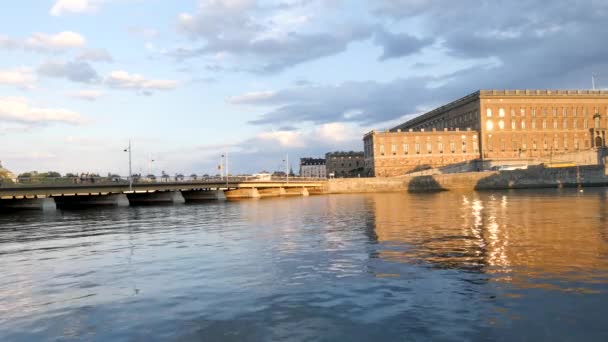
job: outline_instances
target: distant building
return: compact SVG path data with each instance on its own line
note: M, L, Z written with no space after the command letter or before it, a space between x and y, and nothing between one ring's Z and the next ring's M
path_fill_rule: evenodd
M363 152L357 152L351 151L349 152L331 152L326 154L326 170L328 177L344 178L347 177L355 177L364 175L364 163L365 161Z
M321 158L300 158L300 177L326 178L326 160Z
M253 174L252 177L257 180L264 181L269 181L272 179L272 175L269 173L264 171L256 174Z
M2 163L0 160L0 179L7 179L12 181L15 182L17 181L17 177L11 172L8 170L3 168Z
M367 176L396 176L427 168L453 168L454 164L462 171L470 171L511 164L534 164L567 161L581 165L598 163L606 154L606 142L608 127L608 91L602 90L481 90L414 118L386 132L372 131L364 136L365 166Z

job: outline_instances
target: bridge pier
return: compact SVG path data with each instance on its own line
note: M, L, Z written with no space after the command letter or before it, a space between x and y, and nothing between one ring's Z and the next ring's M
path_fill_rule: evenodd
M272 188L258 189L261 198L270 197L274 197L285 196L286 192L284 188L280 187L278 188Z
M157 192L134 193L130 193L126 194L128 200L131 205L138 205L161 204L181 204L185 203L185 199L180 191L155 191Z
M189 190L187 191L183 191L181 192L186 202L204 201L211 200L227 200L225 195L224 190Z
M0 200L0 209L19 210L41 210L46 212L55 211L57 207L54 199L50 197L44 198L33 198L11 199L6 199Z
M286 188L285 191L285 196L309 196L309 192L307 188L303 187L301 188Z
M257 188L239 188L241 189L227 190L225 193L226 198L230 200L231 199L245 199L260 198L261 196Z
M123 194L104 194L100 195L94 194L89 195L63 196L53 197L59 208L74 208L94 206L107 206L126 207L130 205L127 195Z

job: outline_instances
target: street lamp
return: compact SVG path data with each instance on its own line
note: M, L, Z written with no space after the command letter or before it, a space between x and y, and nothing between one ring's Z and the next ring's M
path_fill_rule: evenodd
M286 158L283 160L285 163L285 164L286 182L289 183L289 159L288 154L286 154Z
M132 182L133 184L132 177L132 154L131 141L129 138L129 143L128 147L124 149L124 152L128 152L129 158L129 174L128 178L129 182L129 191L132 191Z
M151 154L149 154L148 165L148 175L152 175L152 163L155 162L154 158L153 160Z

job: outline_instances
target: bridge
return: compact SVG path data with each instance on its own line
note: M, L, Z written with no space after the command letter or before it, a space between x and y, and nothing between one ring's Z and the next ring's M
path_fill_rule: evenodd
M151 181L139 180L131 184L123 178L118 179L96 178L78 179L74 178L70 179L63 178L46 180L41 183L27 182L0 184L0 209L21 209L54 210L58 207L67 208L106 205L119 206L170 203L176 204L180 203L213 200L229 200L286 196L306 196L323 192L326 187L326 180L322 179L292 178L274 178L270 180L263 180L247 177L231 177L227 179L212 178L199 180Z

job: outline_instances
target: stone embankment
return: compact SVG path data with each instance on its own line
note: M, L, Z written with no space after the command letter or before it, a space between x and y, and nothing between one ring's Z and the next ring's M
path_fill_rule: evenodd
M548 188L585 186L608 186L608 171L605 166L589 166L558 168L531 167L525 170L481 172L471 172L467 173L409 176L386 178L367 178L333 179L328 182L326 192L334 194L341 193L359 193L404 191L417 192L455 190L462 190L466 191L479 190L515 189L532 188Z

